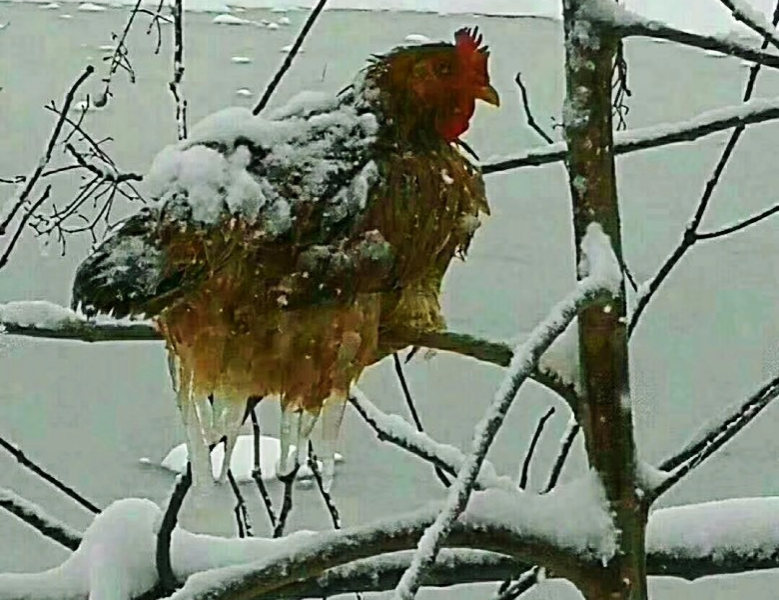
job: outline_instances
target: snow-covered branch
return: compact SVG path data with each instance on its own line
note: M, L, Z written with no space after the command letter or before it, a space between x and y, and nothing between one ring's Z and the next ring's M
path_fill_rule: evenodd
M274 598L318 597L353 591L381 591L392 589L411 561L414 541L436 514L433 508L372 525L333 532L299 532L278 540L258 538L229 539L193 534L177 528L173 536L173 567L179 582L188 581L176 598L205 598L211 592L225 600L244 590L256 590L258 599L271 590ZM547 545L533 545L544 536L555 536L558 544L566 546L562 533L568 525L579 529L570 533L597 545L606 514L582 513L584 480L562 487L552 507L540 496L494 490L476 495L474 505L467 511L449 538L451 546L472 546L483 550L443 550L425 585L445 586L503 579L517 574L531 550L544 565L559 564L558 559L575 571L577 567L574 558L561 559L557 550L546 556ZM661 509L651 514L647 531L647 566L649 573L693 580L705 576L779 568L779 497L741 498ZM41 573L0 574L0 600L82 600L91 594L116 600L138 600L157 585L153 546L162 511L151 501L132 498L115 502L93 521L77 551L59 566ZM557 572L555 576L566 577L570 571ZM220 585L228 585L223 595ZM597 524L587 522L595 516Z
M390 442L428 461L449 473L456 476L466 457L457 447L437 442L426 434L415 429L413 425L398 415L390 415L383 412L357 388L353 388L351 402L354 407L377 434L380 440ZM485 461L475 485L480 489L499 487L506 489L516 489L515 485L509 477L499 476L491 463Z
M424 579L426 573L432 566L453 525L466 508L471 497L479 472L489 450L522 384L530 377L542 355L563 332L582 309L604 293L619 295L621 286L622 272L608 238L598 223L592 223L582 241L582 279L572 293L553 308L547 318L534 329L529 338L515 351L506 376L485 415L475 428L472 441L472 449L459 471L457 479L451 487L443 509L439 512L434 523L427 529L419 542L414 560L395 589L398 600L413 600Z
M583 5L579 18L603 25L623 37L646 37L665 40L701 49L715 51L773 68L779 68L779 56L759 50L733 35L703 35L677 29L657 20L647 19L623 7L613 0L591 0ZM752 28L763 36L768 35L775 39L775 32L762 15L751 9L731 0L719 0L728 7L741 6L731 11L734 17Z
M752 6L741 2L741 0L719 0L731 13L736 20L742 23L757 33L777 49L779 49L779 38L776 33L776 28L765 17L760 11L755 10Z
M728 107L704 112L688 120L676 123L664 124L615 133L614 153L618 155L678 143L688 142L741 125L751 125L779 118L779 98L773 98L749 101L737 106ZM567 153L567 145L562 141L554 144L533 148L516 157L497 159L493 159L482 167L484 174L496 173L529 166L540 166L551 163L562 161Z
M278 540L253 538L227 539L192 534L177 528L173 533L171 557L175 576L186 583L172 598L212 598L215 591L224 600L248 594L258 597L356 560L412 548L425 528L433 521L441 505L434 504L427 508L369 525L329 532L299 532ZM561 576L575 578L581 566L615 544L608 514L595 502L587 502L594 478L589 476L544 496L499 490L476 493L473 504L453 529L446 543L451 546L499 552L519 560L538 561L551 566ZM94 519L78 550L59 567L39 574L0 575L0 599L82 598L91 593L96 597L124 600L135 598L156 586L157 576L153 553L162 510L150 500L128 499L115 502Z
M700 431L679 451L660 466L663 471L669 471L668 476L659 483L650 493L655 498L667 491L686 477L693 470L699 466L739 433L779 396L779 377L776 377L747 399L727 408L723 415L719 415L703 426Z
M0 488L0 507L6 510L37 530L45 536L71 550L76 550L80 544L82 539L78 532L59 520L51 516L36 504L21 497L11 490Z
M106 317L90 319L80 313L47 301L14 301L0 304L0 333L27 337L88 342L145 341L158 341L163 339L150 321L117 320ZM512 347L504 343L487 340L467 334L455 332L419 332L411 329L403 331L398 330L392 337L382 338L381 342L396 347L401 344L451 352L503 367L509 366L513 353ZM576 405L578 398L574 388L547 372L536 370L532 376L534 380L559 395L572 407Z
M173 569L180 582L188 581L177 598L205 598L211 592L225 600L242 591L254 590L258 599L271 590L274 598L320 597L351 591L380 591L392 589L411 561L413 543L435 516L435 507L368 526L347 529L339 532L299 532L278 540L257 538L229 539L193 534L177 528L173 536ZM564 558L548 546L547 536L562 548L576 538L579 551L588 542L593 549L608 542L611 532L604 539L606 514L581 510L590 507L585 490L595 480L588 478L562 487L548 496L494 490L477 494L447 542L453 546L471 546L482 550L443 550L425 585L442 586L502 579L515 575L531 555L545 565L567 565L568 569L555 574L563 578L578 568L574 557ZM713 575L779 568L779 497L734 499L662 509L651 514L647 531L648 573L692 580ZM114 600L138 600L155 587L154 544L162 510L150 500L128 499L115 502L93 520L78 549L60 566L42 573L0 574L0 600L82 600L89 595ZM228 585L223 596L220 585Z

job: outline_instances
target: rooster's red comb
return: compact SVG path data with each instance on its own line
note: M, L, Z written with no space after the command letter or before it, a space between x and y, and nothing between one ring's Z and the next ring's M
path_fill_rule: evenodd
M481 46L484 37L479 33L478 26L472 29L468 28L462 28L455 32L455 44L457 49L464 54L474 54L478 52L484 54L486 54L488 50L488 46Z

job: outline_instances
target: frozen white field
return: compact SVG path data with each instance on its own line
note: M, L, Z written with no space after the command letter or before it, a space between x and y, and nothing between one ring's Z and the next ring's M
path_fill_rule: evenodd
M645 459L656 463L684 442L696 425L724 406L747 395L779 370L779 221L769 221L726 240L699 245L678 267L644 317L633 344L632 381L639 439ZM183 438L159 343L93 345L0 337L0 430L48 468L102 506L129 495L164 502L172 484L171 474L140 465L140 456L159 461ZM301 89L339 90L369 55L401 42L410 34L447 39L458 26L479 24L493 50L493 77L505 103L499 111L481 108L468 141L484 157L509 154L539 143L525 127L512 78L520 69L529 87L536 116L548 128L550 115L559 118L563 87L559 24L551 20L428 14L330 11L321 20L275 100L279 103ZM571 286L573 273L568 196L560 165L490 176L488 185L493 215L478 233L468 262L454 266L446 287L446 309L451 328L501 339L528 331ZM12 23L0 32L0 176L26 172L36 159L53 121L42 105L61 96L88 61L103 69L100 46L111 42L110 31L121 29L127 10L86 11L65 4L47 11L35 4L0 4L0 23ZM677 241L726 137L720 134L698 142L619 158L626 255L639 279L648 278ZM188 14L185 85L193 121L228 104L252 105L305 16L303 11L275 12L250 7L236 16L257 23L290 18L291 26L272 31L252 26L224 27L213 23L214 14ZM741 62L645 41L628 43L632 97L629 123L632 128L675 121L739 101L746 72ZM334 494L347 526L418 507L442 494L429 466L398 450L381 445L357 416L348 413ZM86 118L96 136L113 136L112 154L121 169L144 171L157 151L176 136L170 95L169 30L163 28L163 53L156 57L142 21L129 42L138 81L133 87L120 74L110 107ZM501 378L501 370L439 353L432 361L415 360L407 370L423 421L437 440L463 446ZM775 409L770 409L758 422L663 501L665 505L744 496L779 495ZM778 126L769 124L750 128L715 198L706 225L725 224L777 202L774 159ZM72 240L63 259L54 246L43 256L36 240L27 239L0 275L0 301L42 298L66 304L74 268L87 250L87 239ZM489 458L499 471L513 476L549 396L535 385L524 388ZM765 573L685 584L666 579L652 581L657 598L773 599L777 576ZM0 539L20 540L0 555L0 572L36 570L61 563L67 553L0 512ZM37 502L75 527L85 527L90 518L33 478L5 454L0 454L0 483ZM382 409L407 416L391 367L381 364L365 374L362 387ZM323 528L329 523L316 490L297 489L291 528ZM567 417L561 406L549 426L531 476L536 485L544 481ZM485 589L426 592L428 598L490 597ZM766 71L757 90L760 97L779 96L779 78ZM257 531L264 527L262 507L252 488L246 488ZM263 406L263 433L276 433L276 406ZM559 584L545 583L529 598L563 598ZM73 181L55 186L55 201L59 206L72 197ZM569 478L581 470L581 456L575 456L565 474ZM701 23L691 25L726 29L728 22ZM241 65L230 60L237 55L251 60ZM281 486L269 483L274 496Z

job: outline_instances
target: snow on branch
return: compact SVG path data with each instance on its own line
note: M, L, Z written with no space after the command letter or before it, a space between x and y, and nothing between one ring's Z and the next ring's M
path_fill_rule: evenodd
M779 396L779 377L776 377L747 399L727 407L724 412L702 426L701 430L679 451L661 464L659 468L667 474L650 493L651 497L657 498L681 481L739 433Z
M444 508L439 512L433 525L427 528L418 545L414 559L395 590L397 600L412 600L423 583L425 575L435 562L437 555L455 522L465 509L471 497L477 477L487 453L504 421L505 417L521 386L535 369L541 356L565 330L581 309L605 292L619 294L622 277L621 270L608 238L598 223L590 223L581 244L582 260L580 267L582 279L570 295L553 308L549 316L533 330L529 338L515 351L506 375L483 419L475 427L471 450L449 492ZM603 547L600 558L608 559L614 547ZM595 501L606 505L605 497ZM584 503L578 509L585 509Z
M365 420L376 432L381 441L388 441L434 464L452 475L456 475L465 461L465 456L457 447L437 442L425 433L419 431L410 423L398 415L390 415L385 413L369 400L359 388L353 387L351 395L351 403ZM498 476L491 462L485 461L475 485L481 489L496 487L514 490L516 486L509 477Z
M419 536L434 519L441 504L433 504L427 508L364 526L325 532L299 532L280 539L228 539L192 534L177 527L173 532L171 558L176 579L187 582L172 598L205 598L217 595L224 600L247 594L257 598L351 561L412 548ZM497 490L476 493L473 505L462 517L448 539L452 546L500 553L522 560L538 560L551 565L560 576L574 576L585 562L605 544L613 543L615 534L606 511L584 512L578 507L591 485L590 477L559 488L547 496ZM163 511L149 499L126 499L115 502L94 519L77 551L58 567L38 574L0 574L0 599L31 600L98 597L102 600L131 600L154 588L158 577L153 555Z
M776 33L776 29L766 17L763 13L755 9L751 6L738 0L719 0L731 13L736 20L742 23L757 33L775 47L779 49L779 38Z
M137 341L161 341L161 337L152 323L144 320L116 319L105 317L90 319L80 313L47 301L15 301L0 304L0 333L27 337L88 342ZM396 347L400 345L417 346L455 353L507 368L513 354L512 347L504 343L487 340L467 334L455 332L421 332L409 329L395 331L393 336L382 338L381 342ZM533 373L532 378L563 398L571 407L575 407L578 400L574 387L541 369Z
M101 318L89 321L85 315L53 303L46 301L14 301L0 304L0 332L8 334L39 338L60 339L89 342L110 341L149 341L162 339L152 324L144 321L118 320L107 318Z
M647 545L648 549L647 566L650 571L657 574L666 573L691 580L707 575L733 573L776 567L779 562L779 497L764 497L760 498L737 498L668 508L657 511L651 515L647 532ZM678 561L685 567L683 572L674 569L673 561Z
M327 598L350 592L377 592L393 589L402 574L408 567L413 556L412 551L404 551L356 561L347 565L329 570L315 579L291 585L275 593L278 598ZM483 582L493 582L513 576L526 566L513 559L496 553L464 549L454 550L444 549L439 556L425 583L426 587L450 587L456 585Z
M278 540L258 538L230 539L190 533L179 528L174 531L172 556L175 575L184 585L174 598L233 598L245 591L258 598L270 593L275 598L317 597L352 591L381 591L392 589L412 559L414 542L436 515L436 505L426 509L365 526L333 532L299 532ZM563 550L577 552L604 544L615 532L606 526L608 514L581 510L594 506L586 501L596 479L591 475L561 487L546 496L498 490L476 493L473 503L457 523L448 541L449 545L481 549L442 551L425 585L442 586L507 578L522 570L524 561L534 560L554 568L555 577L574 576L581 563ZM162 510L148 499L117 500L93 520L77 550L59 566L40 573L0 574L0 600L82 600L88 596L105 600L139 600L157 585L154 551ZM651 514L647 531L647 572L694 580L704 576L779 568L779 497L724 500L657 510Z
M660 21L647 19L621 6L613 0L590 0L583 4L580 18L602 24L623 37L635 36L662 39L706 50L713 50L772 68L779 68L779 56L758 50L734 36L710 35L703 35L676 29ZM731 11L736 18L764 36L768 35L772 43L776 39L773 27L756 11L732 0L719 0L729 8L734 7Z
M706 111L688 120L676 123L664 124L615 133L614 138L614 153L618 155L672 144L695 141L700 138L741 125L751 125L779 118L779 97L749 101L735 106ZM486 174L501 172L529 166L540 166L551 163L562 161L568 152L566 142L558 142L553 144L530 149L521 155L509 158L495 159L483 166L482 171Z
M82 539L80 533L47 513L39 506L23 498L12 491L4 488L0 488L0 507L6 510L37 530L45 536L71 550L76 550L80 544Z

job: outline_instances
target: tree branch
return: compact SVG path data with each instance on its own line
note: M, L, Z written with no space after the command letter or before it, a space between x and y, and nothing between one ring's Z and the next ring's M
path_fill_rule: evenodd
M261 99L253 110L254 116L258 115L265 109L271 98L287 71L290 69L295 58L299 52L305 39L317 20L325 5L328 0L320 0L310 14L301 31L298 35L290 51L286 56L281 66L267 87Z
M623 38L634 36L661 39L696 48L715 51L773 68L779 68L779 56L764 52L767 46L758 51L733 36L703 35L676 29L660 21L648 19L626 9L612 0L598 0L583 6L579 17L601 26L611 34L615 34ZM735 17L761 33L773 37L772 32L744 14L740 11L733 13ZM719 0L727 6L734 4L728 0Z
M17 446L0 437L0 446L8 452L23 466L39 477L59 490L88 510L94 514L100 513L100 509L93 503L88 500L71 487L67 485L46 471L36 463L29 459L21 449Z
M119 341L161 341L162 337L150 322L114 321L109 319L87 320L83 315L44 301L21 301L0 304L0 329L7 334L38 338L67 340L93 343ZM395 332L392 337L384 337L379 341L384 344L418 346L455 353L499 366L508 367L514 351L505 343L489 341L467 334L452 332L422 332L406 330ZM531 376L534 380L559 395L572 407L576 406L578 397L574 389L558 381L550 374L537 371ZM25 316L27 309L37 312L44 309L54 315L41 320L31 320Z
M700 432L679 451L660 465L661 470L673 472L656 488L649 493L654 500L673 487L744 429L748 425L773 401L779 396L779 377L776 377L747 399L728 409L726 418L719 418L715 424L706 424Z
M544 415L540 418L531 440L530 444L523 461L519 478L518 479L518 487L523 490L527 488L530 466L536 447L547 422L555 414L555 407L551 406Z
M32 173L25 178L24 184L14 196L8 200L6 206L0 210L0 237L6 233L8 227L20 208L24 205L51 159L54 148L58 140L65 122L65 116L69 110L75 97L75 93L94 71L94 67L89 65L73 84L66 94L63 103L63 108L56 122L43 153Z
M455 477L466 459L465 455L456 447L436 442L426 434L415 430L412 425L397 415L387 415L366 397L359 388L353 387L350 401L363 419L376 433L379 440L391 443L433 464ZM490 487L513 488L512 482L507 478L498 476L491 463L485 462L476 484L479 489L486 489Z
M704 112L686 121L618 132L614 134L614 154L619 155L672 144L694 141L702 137L710 135L742 125L746 126L779 118L779 98L751 100L739 106L722 108ZM531 166L538 166L563 161L567 154L567 146L564 141L531 149L515 157L498 160L483 165L482 172L486 175Z
M731 13L736 20L742 23L757 33L772 46L779 49L779 37L777 37L775 30L776 25L772 25L764 19L758 19L758 13L754 9L748 13L731 0L719 0Z
M676 265L700 238L698 231L703 218L720 180L746 128L746 122L740 122L733 130L705 187L694 214L686 228L679 244L662 265L655 276L643 287L637 297L635 307L630 318L628 333L631 336L649 302ZM751 100L761 68L761 64L755 64L752 68L746 85L743 97L745 107L752 103ZM779 22L779 1L777 1L774 12L772 21L775 27ZM768 48L768 39L763 41L762 48Z
M6 510L37 530L46 537L60 544L66 548L75 551L81 543L82 537L78 532L62 522L46 513L42 508L18 495L11 490L0 488L0 507Z
M393 361L397 377L401 386L402 391L414 423L418 432L424 433L424 429L408 385L400 358L397 352L392 352ZM434 468L436 475L444 487L449 487L451 482L445 474L437 464Z
M161 593L171 593L177 588L177 581L171 564L171 542L173 532L177 525L179 512L182 506L185 497L192 484L191 465L188 461L186 472L178 477L161 522L156 538L156 550L155 561L159 583Z
M444 507L439 513L433 525L427 528L419 543L416 556L396 588L395 595L400 600L412 600L423 582L426 572L434 563L438 552L457 518L466 508L487 453L503 423L506 415L521 386L532 374L541 356L564 331L581 310L603 294L613 290L614 281L599 278L601 274L593 263L593 276L582 280L575 291L553 308L549 316L535 328L526 342L515 351L506 376L485 415L474 430L472 441L472 451L458 472L457 479L451 487Z
M177 135L179 140L183 140L187 138L187 103L182 91L181 86L185 68L183 55L184 51L183 24L184 15L183 6L183 0L174 0L172 9L173 17L174 42L173 63L173 78L169 84L170 91L174 99L176 108L175 115L177 127Z

